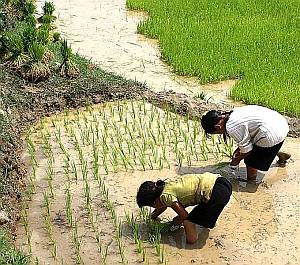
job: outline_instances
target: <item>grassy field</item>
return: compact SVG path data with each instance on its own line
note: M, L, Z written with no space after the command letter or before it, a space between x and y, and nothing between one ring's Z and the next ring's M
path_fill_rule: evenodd
M138 30L142 33L159 40L163 59L172 66L174 71L179 74L186 75L198 76L201 83L216 82L222 80L236 78L240 79L230 95L235 99L242 100L247 103L260 104L293 116L300 116L300 109L299 105L300 99L299 87L300 81L299 69L300 45L300 21L299 14L300 2L291 0L283 0L271 1L255 0L247 1L243 0L227 1L214 0L208 1L191 0L187 1L181 0L127 0L127 7L134 9L141 9L149 12L150 18L140 24Z

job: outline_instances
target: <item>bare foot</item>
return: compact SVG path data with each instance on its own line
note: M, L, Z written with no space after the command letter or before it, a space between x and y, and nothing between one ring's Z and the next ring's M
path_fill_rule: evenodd
M277 157L278 155L279 161L278 159L277 163L280 167L284 167L286 165L287 161L291 156L291 154L283 152L278 152Z

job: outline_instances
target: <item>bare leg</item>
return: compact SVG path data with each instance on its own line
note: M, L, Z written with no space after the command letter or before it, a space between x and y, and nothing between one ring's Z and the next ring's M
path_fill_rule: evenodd
M257 177L257 169L254 168L247 165L247 180L250 181L255 181Z
M187 243L192 244L194 244L198 239L198 235L196 229L195 224L191 222L188 220L184 220L183 223L186 235L186 237Z

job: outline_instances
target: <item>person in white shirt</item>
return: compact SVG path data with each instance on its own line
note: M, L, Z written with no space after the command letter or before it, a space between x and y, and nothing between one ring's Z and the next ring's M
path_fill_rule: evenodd
M201 117L201 124L206 134L222 134L226 137L227 135L233 138L239 147L234 151L230 166L237 166L243 158L247 168L247 179L251 181L256 180L257 174L257 170L268 171L276 155L279 157L278 164L283 167L290 156L290 154L279 151L289 131L289 127L287 121L282 115L275 111L262 106L252 105L247 106L237 107L231 111L222 113L221 111L211 110Z

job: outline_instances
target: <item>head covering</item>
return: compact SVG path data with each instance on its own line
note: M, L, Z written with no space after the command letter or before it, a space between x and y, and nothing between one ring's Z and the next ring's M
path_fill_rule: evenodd
M204 115L202 116L201 120L201 124L206 134L211 134L215 132L216 131L215 126L221 119L222 117L222 115L220 111L212 110L210 111L209 111Z

